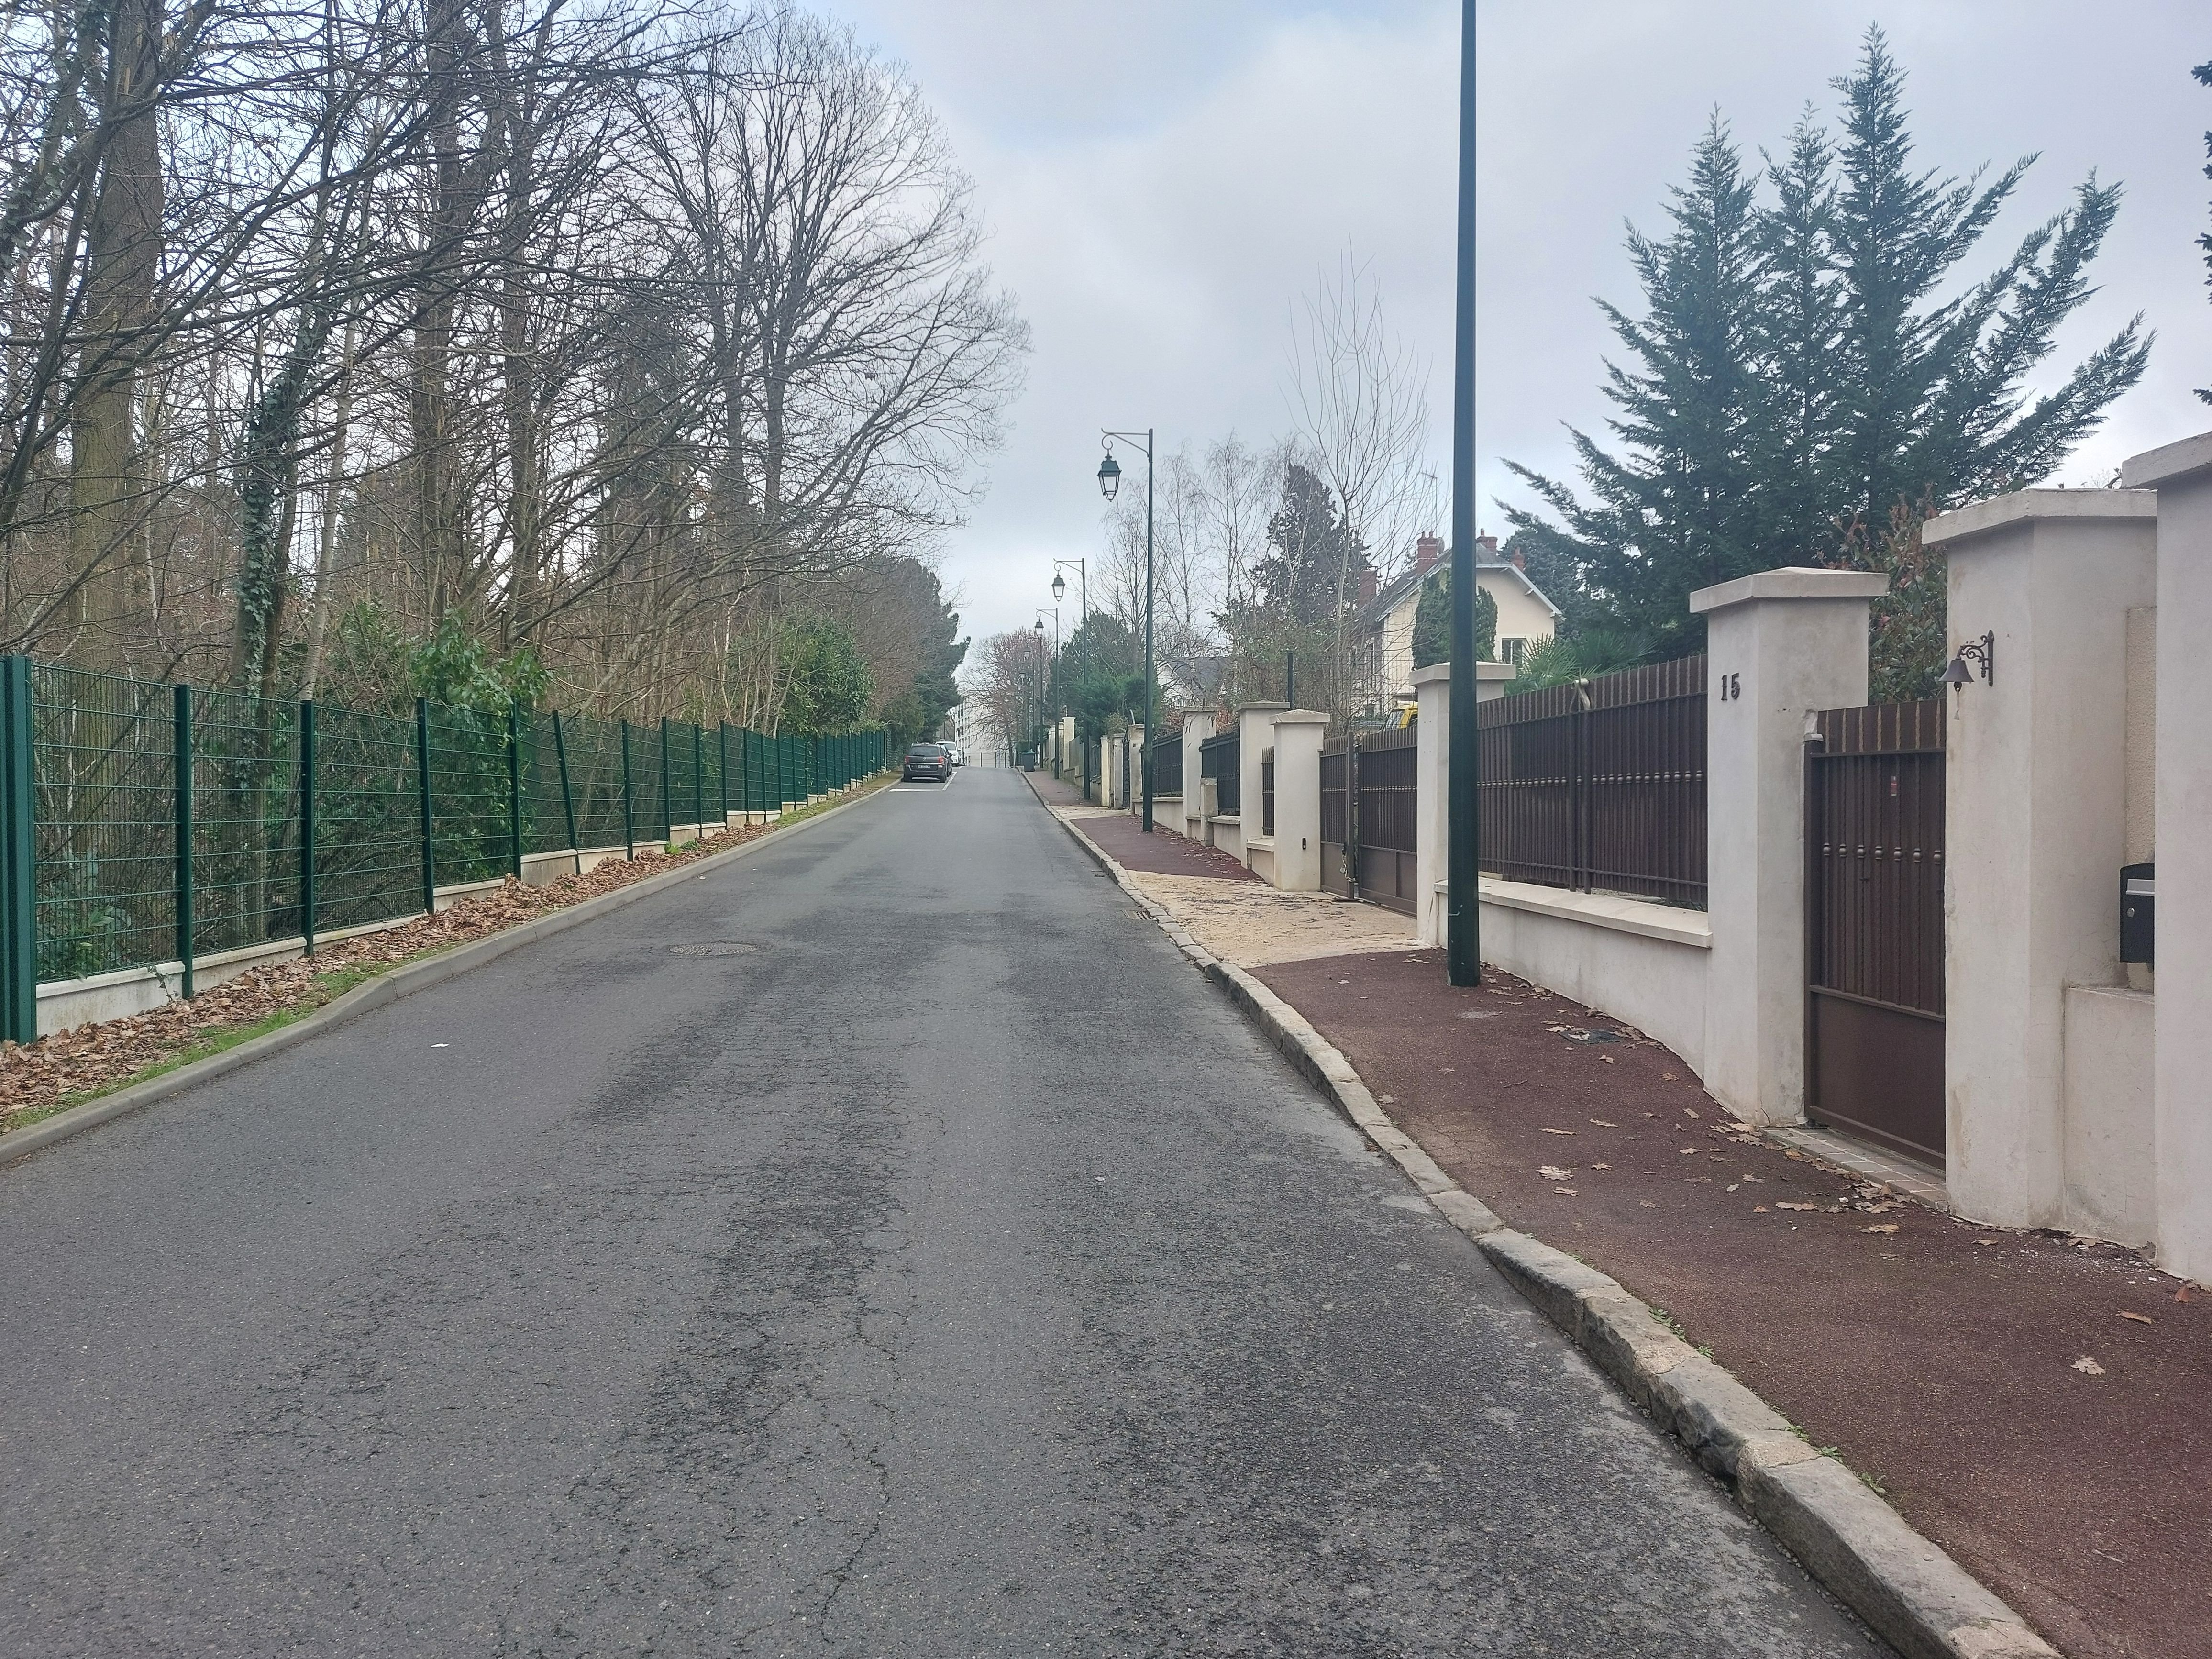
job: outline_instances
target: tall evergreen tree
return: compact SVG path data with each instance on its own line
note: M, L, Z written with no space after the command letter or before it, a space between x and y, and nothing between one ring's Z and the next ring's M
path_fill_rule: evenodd
M2120 189L2087 179L2070 206L2033 230L1987 276L1960 289L1958 274L2021 185L2032 155L1986 182L1917 168L1903 100L1905 79L1879 30L1869 30L1856 71L1834 82L1844 105L1839 137L1802 118L1783 157L1749 179L1717 118L1693 150L1690 184L1673 192L1673 234L1656 246L1631 233L1629 249L1644 296L1643 317L1602 307L1633 362L1606 366L1620 455L1575 432L1581 490L1515 465L1550 514L1505 507L1575 634L1604 644L1584 655L1650 658L1682 651L1698 637L1685 603L1693 588L1778 564L1865 562L1902 534L1895 513L1923 514L2045 478L2142 374L2150 342L2136 317L2047 393L2032 397L2027 381L2053 350L2057 328L2094 293L2085 276L2117 213ZM1891 640L1922 639L1918 628L1887 631Z
M1252 574L1256 607L1285 623L1310 626L1336 622L1341 594L1347 603L1356 602L1361 576L1370 568L1364 549L1358 545L1329 486L1310 468L1293 461L1285 471L1282 498L1267 527L1269 556L1255 565Z
M1753 210L1755 188L1726 127L1716 115L1693 151L1690 184L1672 191L1672 234L1656 243L1630 227L1626 244L1648 304L1640 319L1601 300L1601 308L1634 363L1607 362L1607 395L1618 410L1608 423L1627 449L1615 456L1580 430L1572 434L1587 499L1566 486L1511 463L1565 525L1580 574L1609 617L1638 619L1642 647L1662 655L1691 621L1675 601L1680 594L1758 567L1759 503L1752 442L1763 398L1753 355L1762 264ZM1534 514L1508 508L1516 528L1540 541L1551 540L1548 524Z

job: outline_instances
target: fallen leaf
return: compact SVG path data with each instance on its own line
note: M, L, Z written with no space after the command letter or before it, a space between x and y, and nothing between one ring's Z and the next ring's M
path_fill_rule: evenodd
M1756 1184L1763 1184L1763 1178L1747 1174L1740 1177L1743 1182Z
M1642 1207L1656 1208L1659 1206L1654 1200L1639 1200Z
M1773 1207L1780 1210L1799 1212L1818 1212L1820 1206L1815 1203L1785 1200L1778 1200Z
M1595 1126L1607 1127L1618 1127L1614 1123L1607 1121L1592 1118L1588 1121Z
M2106 1369L2091 1357L2083 1356L2073 1363L2072 1368L2088 1376L2100 1376L2106 1374Z
M1573 1188L1558 1185L1554 1189L1555 1194L1570 1196L1578 1196L1578 1193Z
M1539 1168L1538 1173L1547 1180L1562 1181L1571 1178L1572 1170L1552 1165L1545 1165Z
M1728 1192L1732 1193L1739 1189L1740 1183L1731 1183L1724 1189Z
M1610 1064L1615 1063L1613 1058L1609 1055L1602 1055L1599 1057L1606 1063Z
M1550 1127L1544 1127L1541 1132L1552 1135L1571 1137L1576 1134L1576 1131Z
M1595 1163L1591 1167L1595 1170L1606 1170L1613 1168L1608 1163Z
M1680 1149L1680 1155L1689 1155L1698 1153L1701 1149L1695 1146L1691 1146Z
M1754 1213L1763 1213L1767 1212L1767 1206L1754 1206Z
M1700 1119L1702 1115L1693 1109L1686 1108L1683 1109L1685 1115L1693 1119Z
M1876 1235L1893 1235L1899 1231L1898 1224L1881 1224L1867 1227L1862 1230L1864 1233Z
M2184 1283L2177 1291L2174 1297L2177 1302L2186 1303L2196 1300L2197 1293L2196 1286L2191 1283Z
M1801 1152L1795 1150L1785 1150L1784 1154L1785 1158L1796 1161L1803 1161L1804 1155Z
M2119 1316L2124 1319L2148 1325L2156 1323L2152 1318L2139 1313L2127 1310L2120 1310Z
M1670 1081L1677 1080L1676 1074L1670 1072L1662 1073L1662 1080Z
M1996 1238L1977 1238L1975 1242L1978 1245L1985 1246L1992 1246L1997 1244L2000 1241Z

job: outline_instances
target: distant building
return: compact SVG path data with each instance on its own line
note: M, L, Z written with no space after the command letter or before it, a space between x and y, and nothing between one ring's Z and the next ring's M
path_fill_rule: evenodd
M1444 543L1433 534L1418 538L1413 566L1388 586L1364 596L1358 617L1364 643L1361 702L1381 712L1407 688L1413 670L1413 641L1415 617L1423 585L1444 561ZM1490 594L1498 610L1494 659L1517 664L1529 647L1554 635L1562 611L1529 579L1518 550L1501 555L1495 536L1477 537L1476 581L1479 591Z

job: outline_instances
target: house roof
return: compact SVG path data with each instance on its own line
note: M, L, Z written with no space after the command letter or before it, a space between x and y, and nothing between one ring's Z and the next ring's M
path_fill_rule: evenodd
M1377 624L1416 590L1427 575L1448 564L1448 559L1424 572L1410 568L1360 608L1360 621ZM1536 586L1522 567L1505 558L1477 558L1478 586L1484 574L1510 577L1547 608L1555 621L1563 616L1562 610Z

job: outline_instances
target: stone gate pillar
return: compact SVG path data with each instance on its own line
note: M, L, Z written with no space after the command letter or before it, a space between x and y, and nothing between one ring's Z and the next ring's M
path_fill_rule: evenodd
M1803 743L1809 713L1865 703L1868 683L1868 617L1870 601L1887 590L1886 575L1784 567L1698 591L1689 596L1690 611L1708 618L1707 805L1708 915L1712 942L1708 972L1704 1080L1713 1097L1748 1123L1787 1124L1803 1121L1805 984Z

